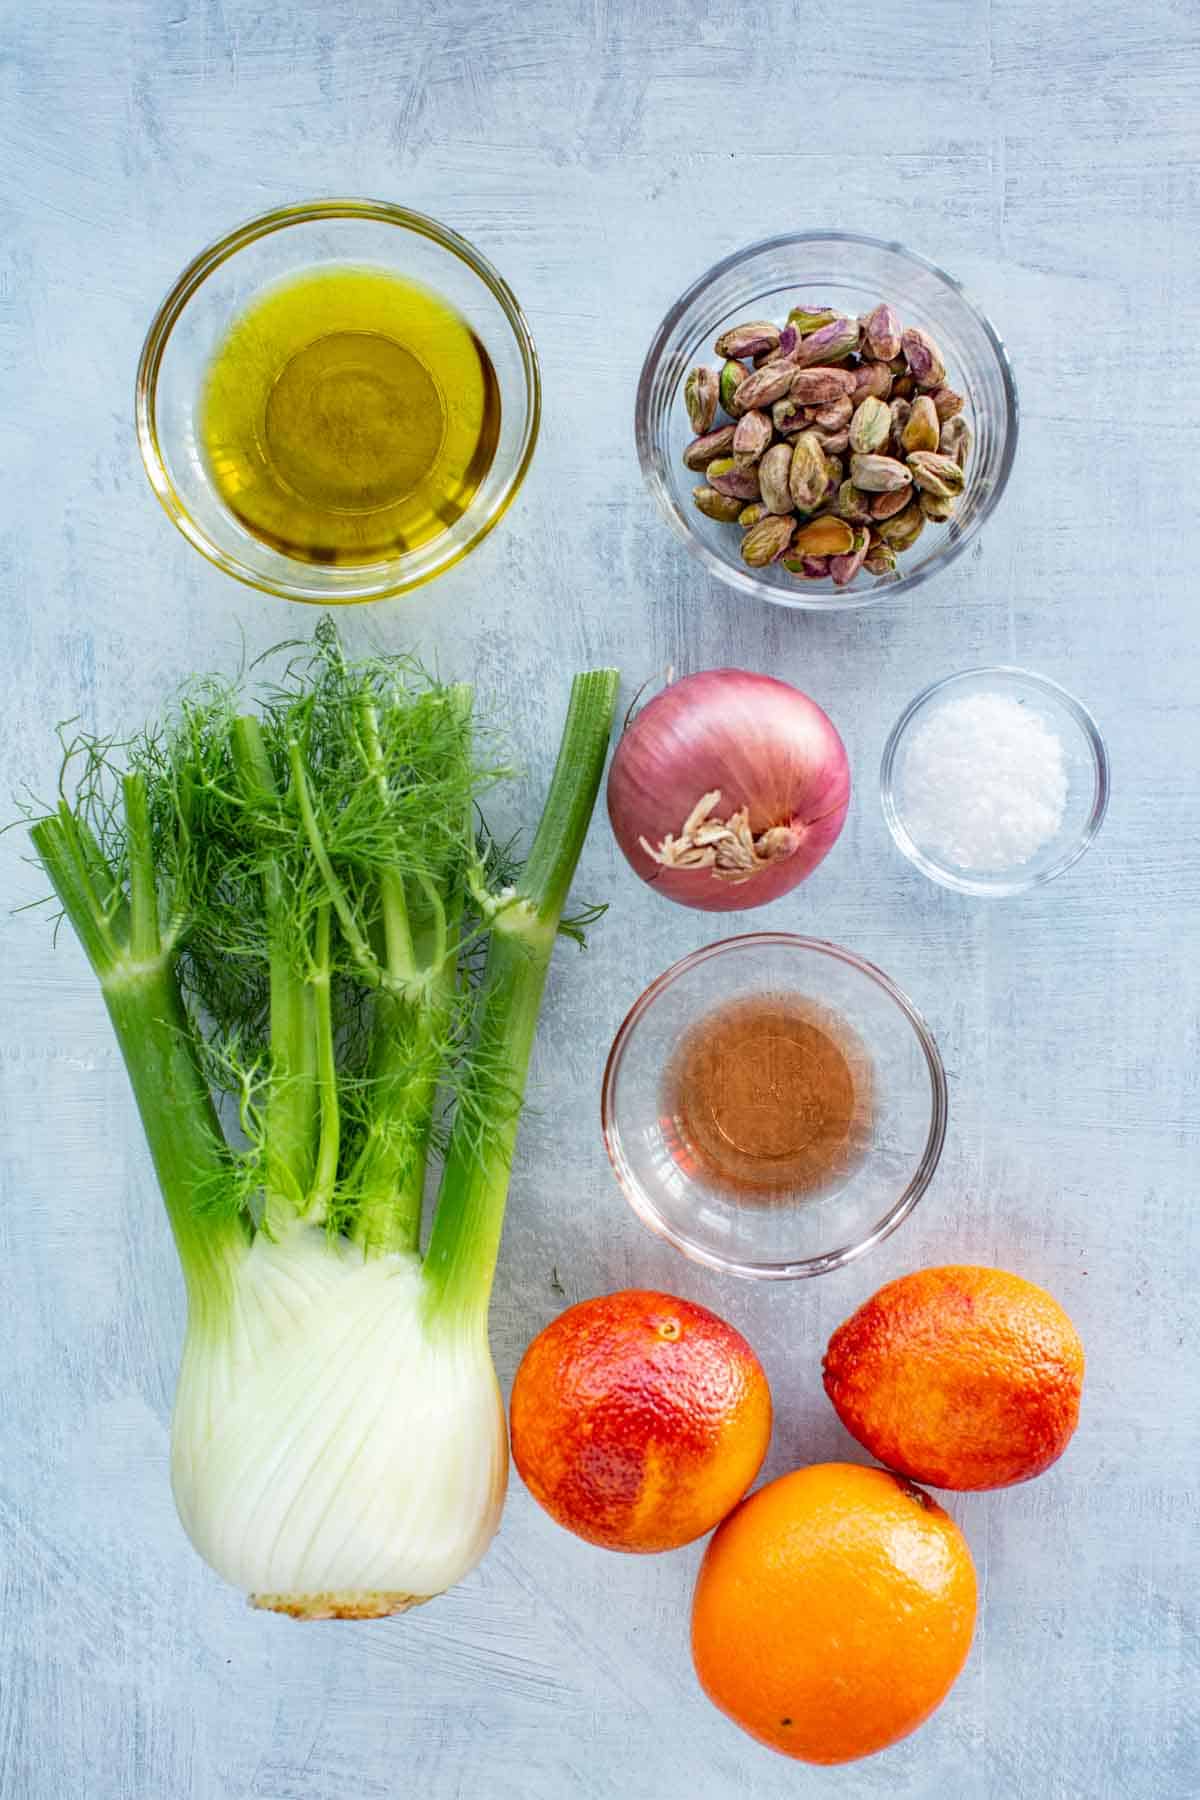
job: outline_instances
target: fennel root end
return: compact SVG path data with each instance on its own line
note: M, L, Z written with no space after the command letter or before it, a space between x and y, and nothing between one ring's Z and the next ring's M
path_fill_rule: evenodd
M394 1592L375 1592L364 1590L346 1590L307 1594L253 1594L249 1596L249 1604L257 1609L274 1611L299 1620L309 1621L334 1619L357 1620L384 1618L402 1613L437 1596L417 1596Z

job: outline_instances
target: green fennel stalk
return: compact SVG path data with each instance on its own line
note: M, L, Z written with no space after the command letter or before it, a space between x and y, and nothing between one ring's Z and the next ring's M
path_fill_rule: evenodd
M389 1611L436 1591L480 1554L495 1524L504 1478L485 1325L519 1113L548 963L581 849L602 774L617 690L612 670L576 677L550 792L524 867L476 832L477 800L507 770L484 752L465 688L442 686L401 657L348 661L326 620L248 712L235 684L193 682L165 723L121 748L82 737L69 746L58 805L30 823L33 845L96 973L124 1057L181 1259L189 1300L189 1332L174 1431L174 1480L182 1517L198 1546L219 1571L287 1611ZM373 1354L342 1377L371 1417L333 1421L357 1466L343 1489L317 1403L360 1329ZM271 1382L296 1396L267 1481L256 1476ZM442 1163L427 1257L417 1259L429 1159ZM447 1491L475 1496L456 1545L445 1534ZM444 1378L446 1408L475 1423L445 1438L429 1396ZM407 1423L397 1436L382 1425L417 1364ZM408 1484L387 1528L370 1481ZM335 1492L363 1541L336 1514Z

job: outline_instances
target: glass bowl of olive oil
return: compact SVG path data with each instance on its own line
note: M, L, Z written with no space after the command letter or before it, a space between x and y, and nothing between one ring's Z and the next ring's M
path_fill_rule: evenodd
M535 445L540 415L540 381L534 344L515 296L485 258L459 235L426 216L380 201L330 199L285 207L251 221L205 250L180 275L151 324L138 368L136 406L138 441L149 479L164 508L189 541L219 568L254 587L298 601L333 604L379 599L418 586L467 555L503 516L524 478Z

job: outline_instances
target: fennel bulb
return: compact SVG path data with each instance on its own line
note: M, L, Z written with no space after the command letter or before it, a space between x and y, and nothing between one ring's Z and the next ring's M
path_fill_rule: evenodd
M333 626L323 620L310 649L265 690L258 715L240 713L237 688L213 680L186 689L167 724L129 743L119 772L112 744L82 737L67 745L59 805L30 823L33 844L96 972L122 1050L179 1251L188 1297L188 1322L172 1428L172 1482L181 1522L202 1557L257 1604L305 1618L382 1616L442 1592L475 1566L498 1526L508 1472L505 1422L487 1337L487 1314L519 1111L554 936L582 925L561 916L603 770L616 693L615 671L577 676L550 792L525 866L475 832L476 796L505 771L481 760L466 690L442 687L399 657L346 662ZM425 1176L433 1154L442 1165L427 1253L419 1255Z
M430 1329L423 1315L421 1262L412 1252L389 1252L370 1258L302 1223L276 1243L261 1234L235 1266L231 1306L213 1329L188 1331L172 1427L172 1483L178 1512L196 1549L224 1579L278 1610L363 1616L392 1612L453 1585L479 1561L498 1526L507 1479L507 1440L502 1402L483 1325Z

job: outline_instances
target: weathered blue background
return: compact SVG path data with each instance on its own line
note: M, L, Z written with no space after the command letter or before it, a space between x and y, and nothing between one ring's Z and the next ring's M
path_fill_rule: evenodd
M551 1527L515 1481L500 1540L461 1591L387 1625L306 1627L254 1614L200 1566L171 1510L165 1445L183 1308L173 1254L101 1002L76 948L27 915L3 921L3 1194L0 1209L0 1790L7 1800L385 1800L605 1800L833 1795L1042 1800L1191 1800L1200 1790L1197 1666L1198 852L1197 450L1200 446L1200 19L1193 1L653 0L377 0L3 0L0 4L0 565L4 673L0 788L53 782L52 722L139 723L177 677L295 632L308 618L212 573L165 521L143 480L130 423L134 363L151 311L185 259L239 218L311 192L363 192L429 209L481 244L522 297L543 356L547 405L542 444L518 507L478 555L418 597L349 615L350 638L413 646L492 696L541 790L571 671L612 658L630 680L732 660L785 673L827 704L851 748L858 798L837 853L769 923L831 935L877 960L910 990L937 1030L952 1080L952 1125L940 1176L912 1223L852 1272L772 1292L719 1283L641 1234L611 1181L596 1124L599 1072L613 1030L644 982L715 929L640 889L597 824L580 887L613 903L588 959L560 950L536 1058L537 1105L523 1129L493 1323L502 1380L535 1330L567 1300L634 1282L669 1285L734 1317L765 1357L779 1408L770 1468L855 1453L820 1393L818 1362L828 1330L884 1278L930 1260L994 1260L1050 1285L1077 1318L1090 1354L1085 1418L1066 1462L1028 1489L953 1502L981 1568L983 1607L971 1663L944 1710L906 1745L848 1772L793 1767L744 1740L698 1696L688 1660L685 1616L698 1550L646 1561L604 1556ZM1025 417L1009 496L974 554L907 604L819 620L748 606L701 578L651 510L631 449L632 386L649 333L682 284L742 241L818 224L896 235L963 277L1013 350ZM987 906L932 889L891 849L874 777L885 731L911 692L942 672L990 658L1024 662L1063 680L1095 708L1114 755L1115 802L1097 848L1038 898ZM0 844L6 900L38 891L12 836Z

